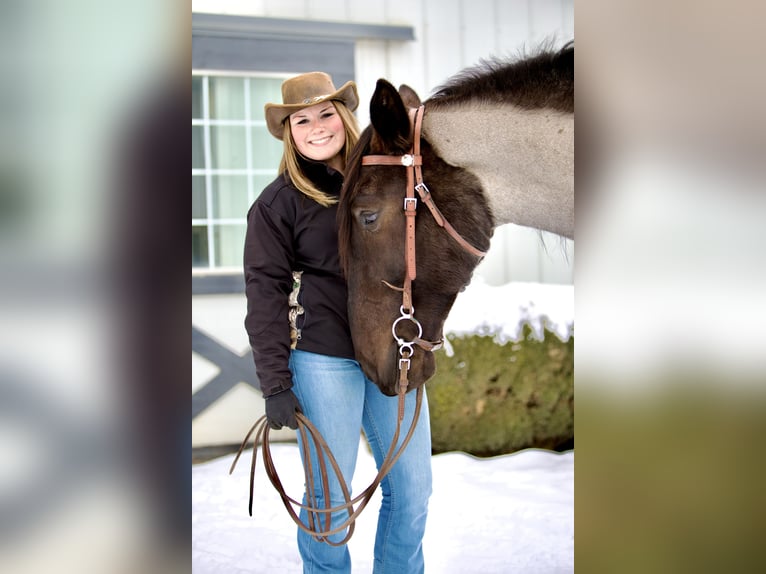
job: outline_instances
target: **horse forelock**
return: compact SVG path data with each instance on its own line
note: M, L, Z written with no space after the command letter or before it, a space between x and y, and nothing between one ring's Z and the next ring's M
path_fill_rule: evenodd
M362 132L350 155L347 165L337 211L338 243L340 263L343 274L347 276L348 266L351 255L351 239L352 219L351 206L359 192L358 184L361 173L361 158L369 152L372 135L372 128L368 126Z

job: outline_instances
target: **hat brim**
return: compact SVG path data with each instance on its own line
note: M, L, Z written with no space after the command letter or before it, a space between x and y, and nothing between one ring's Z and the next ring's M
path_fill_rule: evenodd
M279 140L283 140L283 122L290 115L301 110L321 103L327 101L341 101L352 113L358 106L359 100L356 85L353 81L349 81L334 93L323 96L308 103L290 104L266 104L264 110L267 126L270 133Z

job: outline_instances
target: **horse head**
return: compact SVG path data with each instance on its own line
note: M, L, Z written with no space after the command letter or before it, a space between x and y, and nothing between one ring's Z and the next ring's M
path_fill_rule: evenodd
M400 165L364 165L361 158L372 155L399 156L409 153L413 145L413 128L409 109L420 105L420 99L410 87L402 86L399 91L382 78L377 84L370 106L371 125L364 130L350 158L338 209L340 255L348 286L349 322L357 359L366 375L387 395L397 394L401 354L397 339L411 341L418 338L433 342L442 340L444 323L458 293L467 285L480 258L468 252L439 225L422 201L418 202L415 220L416 277L411 281L411 303L413 319L395 323L403 314L403 289L406 279L404 199L407 185L407 170ZM420 142L423 180L444 217L467 242L482 250L488 249L494 221L480 183L473 174L443 162L424 136ZM412 349L407 373L408 391L417 388L431 378L436 370L432 351L415 344Z

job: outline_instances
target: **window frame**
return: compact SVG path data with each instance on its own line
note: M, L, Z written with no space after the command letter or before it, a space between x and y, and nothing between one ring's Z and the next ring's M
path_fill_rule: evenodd
M214 202L215 185L213 180L218 176L241 176L246 178L248 207L253 203L261 190L254 187L253 176L276 177L278 168L276 164L268 168L255 167L252 163L253 144L252 127L266 127L265 118L252 118L250 109L251 83L252 79L274 79L283 80L294 75L290 73L253 72L237 72L217 70L192 70L192 77L201 78L201 117L192 117L192 127L202 127L202 142L204 165L201 169L192 167L192 177L204 177L205 217L192 217L192 227L206 227L208 262L206 266L192 266L193 276L214 272L220 274L241 274L241 266L222 266L218 260L216 232L215 227L225 225L246 225L246 213L244 209L240 217L222 217L216 213ZM211 127L228 126L243 127L245 131L245 168L220 168L212 166L212 142ZM229 78L238 79L243 82L244 115L243 119L215 119L210 117L210 78Z

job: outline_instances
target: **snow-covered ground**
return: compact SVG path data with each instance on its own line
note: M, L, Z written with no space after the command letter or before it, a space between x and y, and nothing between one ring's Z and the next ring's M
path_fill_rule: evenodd
M531 449L508 455L487 459L479 459L460 453L445 453L433 457L434 489L431 500L424 546L427 574L571 573L574 569L574 452L560 453ZM227 456L192 467L192 561L194 574L301 573L302 567L295 540L296 528L261 467L257 470L253 517L249 517L247 508L250 450L231 476L227 473L234 456ZM372 553L380 497L379 492L357 520L356 530L349 543L354 572L367 573L372 571ZM272 450L279 473L290 495L299 499L302 491L302 473L297 447L292 444L277 444ZM355 492L363 490L375 475L374 459L362 444L357 471L352 485Z
M461 453L445 453L432 457L434 483L424 544L427 574L564 573L574 572L574 454L531 449L499 457L480 459ZM250 450L232 475L228 474L233 454L192 467L192 561L194 574L301 573L302 568L295 541L296 529L260 465L257 470L253 517L247 513ZM573 332L573 287L517 283L494 288L476 280L458 299L444 328L448 333L463 334L472 333L491 334L502 342L517 339L524 321L540 336L544 327L566 340ZM372 572L372 552L379 500L379 492L357 521L356 530L349 544L354 572ZM290 496L299 499L303 488L299 454L294 444L280 444L272 447L276 466ZM375 463L362 440L357 470L352 485L354 493L363 490L375 475Z

